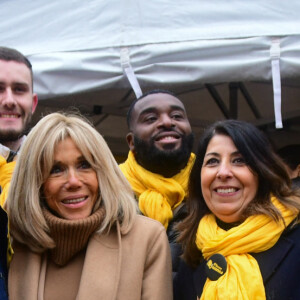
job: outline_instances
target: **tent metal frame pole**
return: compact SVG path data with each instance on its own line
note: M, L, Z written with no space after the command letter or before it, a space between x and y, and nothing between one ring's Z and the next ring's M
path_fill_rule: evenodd
M209 84L205 84L205 86L208 91L223 114L227 119L230 118L230 114L228 109L227 108L224 102L213 85Z
M249 106L253 113L256 118L256 119L260 119L262 117L259 111L252 98L247 90L245 86L242 82L239 82L238 84L241 92Z
M234 82L230 82L232 83L229 83L229 108L230 118L233 119L237 119L238 117L238 91L239 87L238 83Z

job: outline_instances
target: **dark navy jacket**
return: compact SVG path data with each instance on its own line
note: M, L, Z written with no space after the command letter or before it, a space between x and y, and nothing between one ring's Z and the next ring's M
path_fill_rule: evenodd
M300 226L298 225L291 229L287 229L281 236L277 243L273 247L266 251L261 253L251 254L257 261L263 278L267 300L300 300ZM203 287L207 278L205 274L205 262L201 263L196 269L192 269L181 260L178 272L174 279L174 300L196 300L201 295Z
M0 299L3 300L7 300L7 248L7 216L4 210L0 207Z

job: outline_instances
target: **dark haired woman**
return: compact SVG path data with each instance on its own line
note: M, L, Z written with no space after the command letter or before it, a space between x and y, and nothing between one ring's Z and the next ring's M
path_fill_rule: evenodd
M300 233L299 220L300 198L299 191L293 190L284 165L272 149L266 137L254 126L248 123L234 120L216 122L205 132L199 144L196 160L192 170L189 183L188 216L178 227L180 233L179 240L183 245L184 251L182 263L174 280L174 299L194 300L199 299L279 299L300 299L300 286L298 277L300 272Z

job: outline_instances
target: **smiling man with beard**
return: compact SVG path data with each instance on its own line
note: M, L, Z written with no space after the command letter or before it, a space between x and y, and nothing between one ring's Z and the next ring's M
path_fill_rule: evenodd
M7 291L7 266L11 257L11 250L10 243L8 239L7 218L6 212L2 208L6 198L18 151L25 138L25 131L31 119L32 114L35 110L38 100L37 95L33 93L33 81L31 64L26 57L14 49L4 47L0 47L0 193L0 252L0 300L8 300Z
M4 47L0 47L0 184L2 193L0 197L1 206L4 204L11 176L14 168L16 157L21 145L25 138L25 133L31 120L32 115L36 108L38 101L37 95L33 91L33 82L32 65L26 57L18 51L14 49Z
M129 131L127 136L127 140L130 150L127 160L120 167L135 192L140 210L143 214L162 223L166 228L171 248L173 264L173 271L176 271L178 258L180 250L175 242L176 236L173 226L185 216L185 212L184 201L187 194L187 186L189 173L194 161L195 156L192 151L194 137L189 123L184 105L175 95L168 91L162 90L153 90L143 95L138 99L132 103L128 111L127 120Z

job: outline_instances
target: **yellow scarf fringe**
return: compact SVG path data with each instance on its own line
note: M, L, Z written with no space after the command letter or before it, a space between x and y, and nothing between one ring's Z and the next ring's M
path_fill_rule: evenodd
M199 224L196 236L196 244L206 260L214 254L219 253L225 257L227 262L227 272L216 281L211 281L209 278L206 280L200 300L214 300L218 299L235 300L237 299L242 300L265 300L266 298L263 281L257 261L249 253L256 253L265 251L274 246L280 237L285 228L283 222L278 223L268 216L264 215L257 215L249 217L241 224L227 231L220 228L217 224L214 215L210 214L203 217ZM297 212L291 211L283 205L274 197L270 200L281 213L285 221L287 227L297 215Z
M153 173L145 169L137 163L132 152L130 151L127 159L120 167L123 173L131 185L131 186L138 198L139 207L141 212L146 216L159 221L167 228L169 222L173 217L173 210L178 207L187 195L188 179L190 171L195 159L195 155L192 153L189 159L187 166L177 174L171 178L166 178L158 174Z

